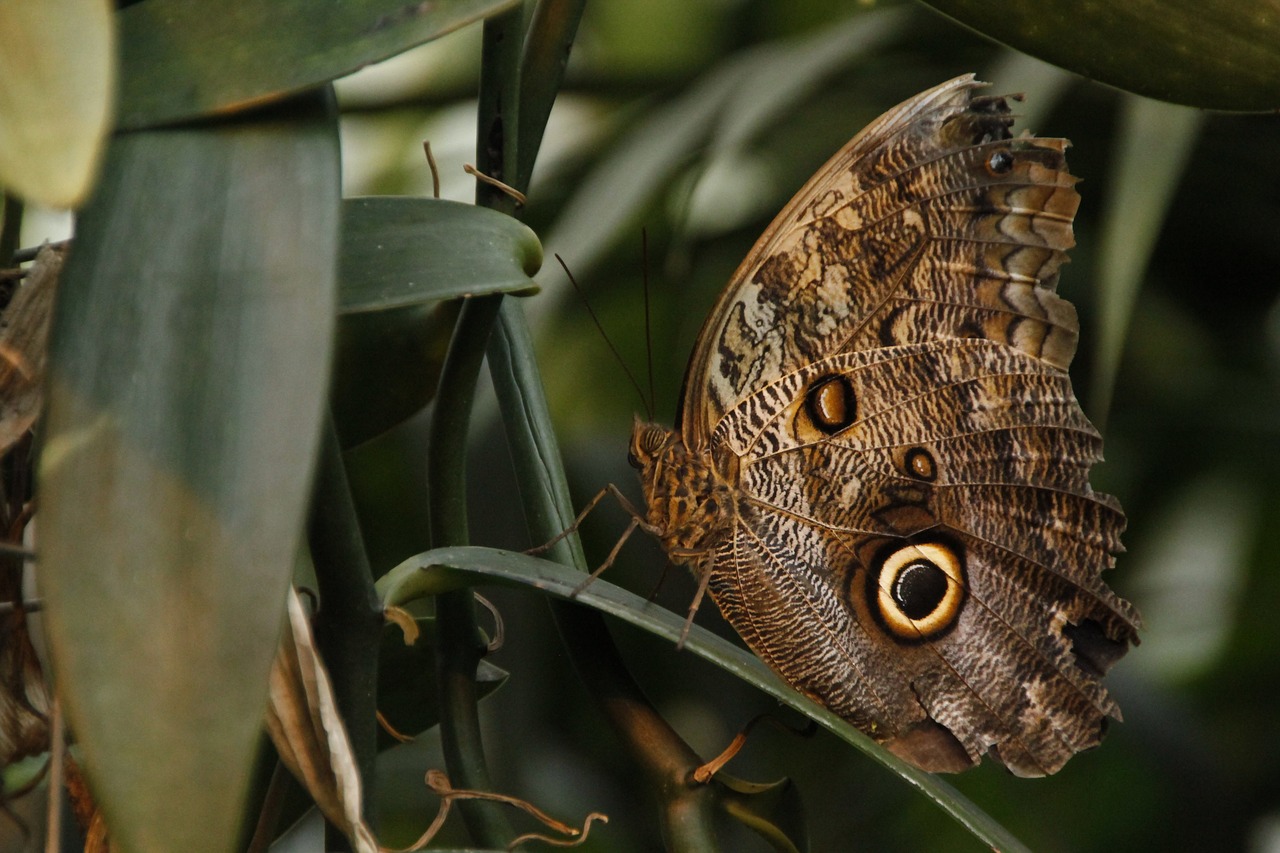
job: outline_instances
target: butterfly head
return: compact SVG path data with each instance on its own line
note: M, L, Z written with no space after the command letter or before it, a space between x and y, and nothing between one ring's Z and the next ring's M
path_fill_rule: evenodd
M667 449L680 440L674 431L656 423L647 422L636 416L634 420L628 455L628 463L643 475L648 470L652 470L662 457Z

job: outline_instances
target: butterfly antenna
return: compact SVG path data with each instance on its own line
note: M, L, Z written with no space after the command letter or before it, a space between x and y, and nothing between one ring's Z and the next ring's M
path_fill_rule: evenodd
M585 293L572 274L561 256L557 253L555 258L565 272L572 286L582 302L601 337L626 375L641 400L642 405L647 406L642 388L605 331L598 317L590 305Z
M656 397L654 385L653 352L651 328L651 304L648 273L649 267L647 228L642 228L642 283L644 304L645 338L649 393L649 399L647 415L650 421L654 420L656 408Z

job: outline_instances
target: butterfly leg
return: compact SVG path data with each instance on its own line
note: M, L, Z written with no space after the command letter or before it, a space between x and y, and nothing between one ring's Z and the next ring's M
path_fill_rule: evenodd
M612 495L637 524L651 534L658 535L657 529L650 525L644 517L614 484L610 483L603 488L588 502L569 526L546 543L526 550L524 554L533 556L544 553L566 537L578 531L584 520L606 496ZM632 532L628 531L624 538Z
M631 535L642 523L640 519L633 516L632 520L617 541L604 561L585 578L570 594L570 598L576 597L580 593L614 563L619 552Z
M700 572L698 588L688 610L685 622L676 646L677 650L682 650L692 626L695 617L707 590L711 573L710 568L706 567Z

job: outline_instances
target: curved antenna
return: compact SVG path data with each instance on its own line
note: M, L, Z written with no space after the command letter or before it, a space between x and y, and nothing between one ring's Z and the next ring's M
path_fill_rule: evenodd
M554 256L565 272L572 286L581 300L598 332L629 380L646 410L647 420L653 420L653 410L645 398L642 388L605 331L598 317L590 305L586 295L570 271L562 257L557 252ZM646 297L646 337L648 330L648 302Z

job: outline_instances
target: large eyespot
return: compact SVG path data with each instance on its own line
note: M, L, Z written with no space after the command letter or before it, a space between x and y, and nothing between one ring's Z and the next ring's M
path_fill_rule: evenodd
M947 542L897 544L881 551L868 576L867 599L877 620L896 639L906 642L917 642L937 637L951 628L957 620L966 597L963 557L959 550Z
M834 375L821 378L812 384L805 398L805 409L813 425L822 432L829 435L836 433L850 426L856 419L857 411L856 400L852 383L844 375Z

